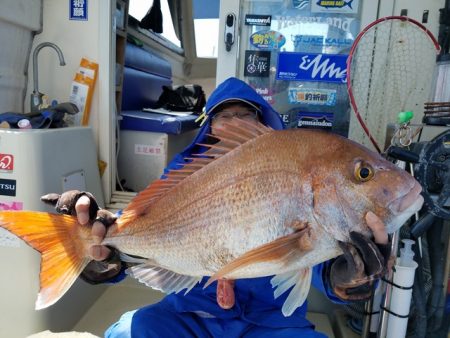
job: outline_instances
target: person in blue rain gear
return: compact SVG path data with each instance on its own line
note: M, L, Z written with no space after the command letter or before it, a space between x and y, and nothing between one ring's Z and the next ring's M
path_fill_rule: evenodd
M289 317L284 317L281 308L289 292L274 300L270 277L265 277L232 281L220 280L203 289L206 277L187 294L181 293L168 295L159 302L125 314L105 332L105 337L168 337L318 337L327 337L314 330L314 326L306 318L307 307L306 302ZM164 172L179 167L186 157L205 150L197 144L210 141L207 133L214 134L214 129L232 117L253 121L258 121L277 130L284 128L280 115L252 88L244 82L235 78L230 78L218 86L207 101L203 124L193 142L172 160ZM369 276L366 280L360 279L365 267L355 268L355 261L373 262L373 242L367 239L367 243L359 243L358 249L344 255L337 259L314 266L312 284L324 293L334 302L352 300L367 299L371 294L372 282ZM92 228L92 233L100 242L106 231L106 227L114 222L116 216L103 209L99 209L93 196L85 192L73 191L49 198L42 197L45 202L56 204L56 211L76 214L82 225L96 218ZM85 269L82 275L84 279L91 283L117 282L124 278L125 263L121 262L116 250L100 245L93 245L89 251L95 260ZM366 218L369 227L373 230L375 240L382 261L387 261L390 247L383 223L373 214L369 213Z

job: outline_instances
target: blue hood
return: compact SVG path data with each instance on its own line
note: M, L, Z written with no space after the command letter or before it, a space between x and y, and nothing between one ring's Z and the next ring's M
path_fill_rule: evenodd
M260 115L262 123L276 130L284 129L284 125L279 114L250 86L237 78L231 77L220 84L211 94L205 106L207 118L194 140L180 155L184 157L191 155L194 150L198 151L196 144L203 142L205 135L210 132L210 121L216 107L221 104L227 101L239 101L250 102L257 105L261 108L261 115Z

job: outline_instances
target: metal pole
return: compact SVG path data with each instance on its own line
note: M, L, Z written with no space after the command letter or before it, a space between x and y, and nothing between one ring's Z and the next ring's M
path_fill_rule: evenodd
M387 327L388 313L380 308L380 315L379 328L377 334L377 338L382 338L386 337ZM388 283L384 283L385 285L385 289L384 300L382 301L383 307L388 309L390 304L392 293L392 285ZM398 246L399 238L399 231L396 231L392 236L391 253L396 255ZM391 268L387 273L385 277L391 283L393 279L393 271Z
M372 293L372 295L365 305L365 310L363 326L362 331L362 338L369 338L371 322L373 303L374 296Z

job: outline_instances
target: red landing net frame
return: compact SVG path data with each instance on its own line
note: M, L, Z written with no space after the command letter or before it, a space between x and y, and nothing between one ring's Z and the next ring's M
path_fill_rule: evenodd
M428 101L432 84L436 58L440 51L440 47L434 36L420 23L410 18L402 16L389 16L377 20L367 26L357 37L353 44L347 62L347 86L351 104L357 119L352 119L350 125L350 138L368 147L374 147L380 153L384 148L386 137L387 124L396 123L398 113L404 111L414 111L415 118L412 122L420 121L423 104ZM357 127L357 120L363 129Z

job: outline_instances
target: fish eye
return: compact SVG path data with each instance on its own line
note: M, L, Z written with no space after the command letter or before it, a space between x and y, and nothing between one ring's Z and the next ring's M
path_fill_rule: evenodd
M355 171L355 177L357 181L362 182L366 182L370 180L374 175L374 171L372 167L368 164L363 162L359 162L356 164Z

